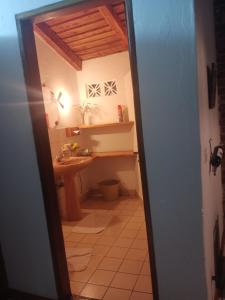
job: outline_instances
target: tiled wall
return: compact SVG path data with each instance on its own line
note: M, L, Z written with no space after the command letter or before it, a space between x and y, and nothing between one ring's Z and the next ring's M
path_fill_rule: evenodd
M63 144L68 143L77 142L82 148L82 137L78 135L79 136L71 137L67 137L65 133L65 129L50 129L48 130L50 143L51 149L52 159L54 160L59 153L60 153L61 147Z

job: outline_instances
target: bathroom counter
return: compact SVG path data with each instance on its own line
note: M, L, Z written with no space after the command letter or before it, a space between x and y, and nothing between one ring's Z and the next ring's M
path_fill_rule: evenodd
M134 157L138 154L132 151L113 151L111 152L94 152L93 151L92 156L95 160L95 158L102 158L119 157Z

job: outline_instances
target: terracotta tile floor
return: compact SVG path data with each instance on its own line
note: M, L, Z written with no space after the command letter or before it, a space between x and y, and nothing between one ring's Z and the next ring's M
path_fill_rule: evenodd
M149 264L147 240L145 225L145 221L142 200L133 197L121 197L116 201L110 202L106 202L100 199L88 199L82 203L82 208L93 210L98 209L103 209L105 213L113 215L113 219L104 231L99 234L83 234L73 233L72 229L75 223L63 223L63 229L65 244L66 247L84 247L93 249L93 254L86 270L79 272L70 272L71 290L74 295L79 295L91 298L109 300L152 300L152 293L151 278Z

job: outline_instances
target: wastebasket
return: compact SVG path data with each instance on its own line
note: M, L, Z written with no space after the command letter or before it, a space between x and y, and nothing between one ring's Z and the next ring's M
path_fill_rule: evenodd
M117 199L119 195L119 180L112 179L110 180L105 180L100 182L99 184L100 190L103 195L104 199L107 201L112 201Z

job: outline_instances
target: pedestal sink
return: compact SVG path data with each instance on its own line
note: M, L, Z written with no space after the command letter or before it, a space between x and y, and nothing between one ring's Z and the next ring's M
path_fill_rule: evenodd
M71 157L60 162L56 161L53 162L53 166L54 172L56 178L63 177L64 181L65 199L65 221L76 221L82 219L82 212L80 206L80 201L79 196L76 190L74 178L77 172L85 168L92 162L93 158L91 157Z

